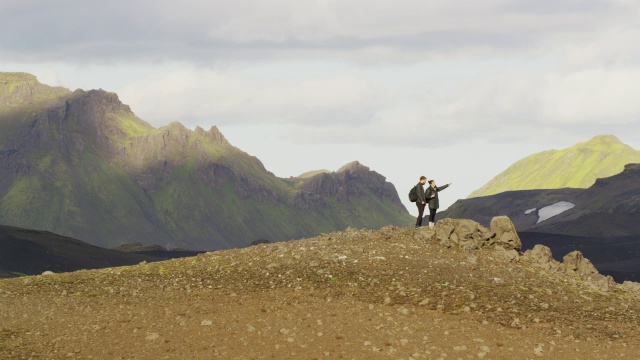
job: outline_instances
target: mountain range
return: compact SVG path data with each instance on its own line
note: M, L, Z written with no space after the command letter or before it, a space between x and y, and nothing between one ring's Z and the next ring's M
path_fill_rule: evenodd
M411 223L411 217L400 201L396 189L383 176L356 161L348 164L336 172L318 171L287 179L279 178L267 170L258 159L231 145L215 126L207 130L197 127L191 130L176 122L157 129L136 116L128 106L121 103L117 95L103 90L75 91L40 84L33 75L23 73L0 73L0 220L1 224L48 231L82 240L91 244L109 248L133 242L196 250L209 250L245 246L258 239L277 241L306 237L349 227L379 228L386 225L403 225Z
M640 150L636 150L620 141L617 137L610 135L599 135L588 141L560 150L548 150L528 156L518 161L480 188L470 194L469 198L492 195L507 191L542 189L587 188L594 184L597 179L611 176L620 173L626 164L635 163L640 163Z

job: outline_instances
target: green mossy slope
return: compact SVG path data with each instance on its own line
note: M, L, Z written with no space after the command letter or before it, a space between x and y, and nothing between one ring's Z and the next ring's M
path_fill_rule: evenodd
M575 188L587 188L594 184L597 179L611 176L622 172L626 164L640 162L640 152L621 142L613 135L600 135L590 140L562 150L551 150L531 155L515 163L479 189L470 194L469 198L492 195L506 191L521 190Z
M380 228L387 225L411 224L411 217L400 202L395 189L380 175L357 163L351 163L337 173L323 173L299 179L281 179L266 170L259 160L232 146L216 128L190 130L176 122L157 129L140 119L112 93L101 90L74 91L42 85L30 74L0 73L0 224L50 231L104 247L114 247L128 243L158 244L170 248L209 250L245 246L258 239L279 241L312 236L349 227ZM317 176L329 177L329 182L318 181Z

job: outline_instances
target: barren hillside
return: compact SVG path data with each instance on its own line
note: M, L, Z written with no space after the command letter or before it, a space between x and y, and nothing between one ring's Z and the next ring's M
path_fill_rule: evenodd
M503 217L488 230L470 220L442 220L434 230L389 227L376 231L350 229L313 238L235 250L211 252L194 257L126 267L0 280L0 359L212 359L383 359L636 359L640 350L639 283L616 284L596 272L578 252L566 256L563 265L552 260L545 248L539 247L522 255L517 252L520 242L510 222Z

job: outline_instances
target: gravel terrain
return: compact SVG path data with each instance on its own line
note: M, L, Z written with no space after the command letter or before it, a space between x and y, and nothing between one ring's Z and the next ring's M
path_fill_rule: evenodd
M0 359L448 359L637 359L640 352L640 298L634 284L612 284L603 290L578 273L561 272L534 262L526 256L509 257L489 245L474 249L449 244L431 230L387 227L377 231L353 229L285 243L265 244L243 249L212 252L192 257L124 267L0 280Z

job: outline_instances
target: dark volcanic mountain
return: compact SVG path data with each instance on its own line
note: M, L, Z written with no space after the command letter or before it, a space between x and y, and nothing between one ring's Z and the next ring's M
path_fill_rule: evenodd
M441 214L441 218L449 217L456 218L471 218L485 225L492 216L506 215L511 218L519 231L535 232L590 237L606 237L640 235L640 164L628 164L620 174L605 178L597 179L594 185L587 189L529 190L505 192L490 196L459 200Z
M138 117L112 93L99 90L73 92L40 84L33 75L19 73L0 73L0 224L50 231L108 248L128 243L159 244L169 248L216 249L245 246L257 239L276 241L305 237L349 227L379 228L386 225L403 225L410 222L411 217L399 200L396 190L383 176L356 162L334 173L321 172L301 178L280 179L266 170L259 160L232 146L214 126L208 132L199 127L192 131L177 123L156 129Z
M84 269L93 269L137 264L143 261L147 262L163 260L167 257L157 257L100 248L81 241L61 236L45 231L38 231L6 226L0 226L0 274L0 278L24 275L39 275L45 271L62 272L67 272Z

